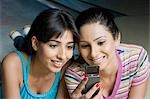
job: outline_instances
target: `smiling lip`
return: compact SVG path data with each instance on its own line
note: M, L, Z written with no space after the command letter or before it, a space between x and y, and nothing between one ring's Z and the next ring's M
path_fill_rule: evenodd
M55 67L57 68L61 68L63 66L64 62L62 61L52 61Z
M102 63L105 57L105 56L101 57L100 57L92 59L92 60L94 64L98 64Z

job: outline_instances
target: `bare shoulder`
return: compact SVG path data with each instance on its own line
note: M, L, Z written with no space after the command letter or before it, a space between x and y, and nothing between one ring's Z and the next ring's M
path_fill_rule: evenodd
M2 62L2 66L3 64L4 68L7 66L9 66L11 69L11 66L17 66L19 64L21 64L21 61L19 57L15 52L12 52L10 53L4 57L3 61ZM14 67L14 68L15 68L16 67Z
M7 73L16 72L20 70L22 64L20 59L18 55L14 52L12 52L10 53L4 57L3 61L2 62L2 66L4 74L6 72Z
M20 57L16 54L18 53L12 52L5 56L2 62L2 79L4 91L5 96L7 97L11 96L9 97L17 97L19 96L20 88L23 82L22 69L22 65Z

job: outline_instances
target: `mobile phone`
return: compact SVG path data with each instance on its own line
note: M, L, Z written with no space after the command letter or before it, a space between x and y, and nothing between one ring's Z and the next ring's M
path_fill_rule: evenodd
M85 77L88 77L88 81L86 85L85 84L85 88L82 93L83 93L83 94L88 92L95 84L100 82L99 71L99 66L92 65L88 66L90 65L86 66L85 67ZM97 90L94 94L93 96L95 96L98 92L100 90Z

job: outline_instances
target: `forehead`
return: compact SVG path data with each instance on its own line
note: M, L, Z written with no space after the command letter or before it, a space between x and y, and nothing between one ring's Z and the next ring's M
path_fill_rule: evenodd
M93 38L94 36L94 38L98 36L112 36L110 32L111 31L107 31L109 30L103 25L98 24L100 23L89 23L91 24L86 24L84 25L80 28L81 38L90 37L88 38Z
M51 38L49 39L52 40L68 40L73 41L73 33L71 31L67 30L66 30L62 33L57 33Z

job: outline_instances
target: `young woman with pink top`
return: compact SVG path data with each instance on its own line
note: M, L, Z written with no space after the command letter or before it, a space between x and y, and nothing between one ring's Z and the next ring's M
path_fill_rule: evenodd
M147 85L150 69L147 52L143 47L131 44L124 44L120 43L120 37L121 35L114 21L114 19L113 15L106 10L101 8L90 8L80 13L76 20L76 25L79 31L80 37L78 45L80 54L81 56L79 60L78 62L75 62L70 66L68 68L66 71L65 78L66 83L70 96L73 99L90 99L96 91L97 89L101 89L100 90L92 99L144 99L144 98L146 91ZM85 77L84 65L83 61L81 60L84 60L87 64L92 65L97 65L99 66L99 70L100 82L95 84L88 92L83 94L82 91L85 87L86 83L87 83L89 78ZM78 63L80 60L83 64L79 63Z

